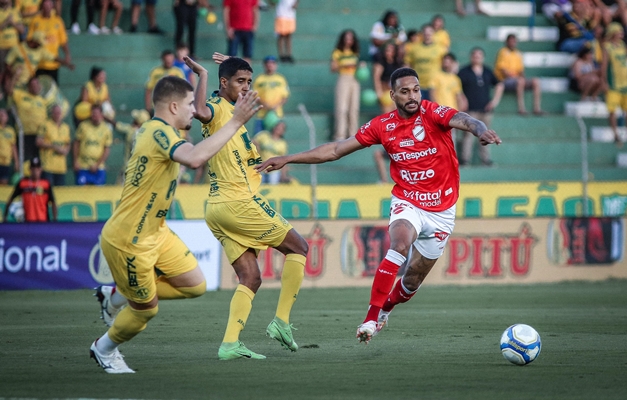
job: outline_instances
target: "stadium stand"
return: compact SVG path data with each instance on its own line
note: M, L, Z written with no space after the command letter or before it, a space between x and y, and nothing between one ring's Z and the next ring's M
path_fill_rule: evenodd
M462 182L552 180L579 180L581 176L580 130L574 118L566 114L567 105L578 100L578 95L567 91L566 77L572 56L554 52L556 29L550 21L538 13L531 19L531 1L482 2L482 11L489 15L474 14L461 17L455 13L454 5L437 0L399 0L387 2L386 6L398 10L402 24L408 29L418 29L437 13L443 14L452 42L451 51L456 55L461 65L467 64L471 47L480 46L485 50L487 64L493 66L495 56L507 33L514 32L520 37L519 48L524 54L527 75L540 77L543 85L543 108L548 114L540 117L516 115L516 100L514 94L506 94L496 111L493 127L504 140L504 145L492 150L496 168L469 167L461 170ZM353 28L361 39L362 59L367 60L368 36L372 23L381 18L381 4L370 0L344 0L324 1L302 0L299 4L297 33L293 37L293 54L297 64L281 64L281 70L289 82L292 95L285 107L290 150L294 152L309 148L306 125L297 108L303 102L316 125L318 144L329 140L332 128L334 75L329 70L329 59L338 33L347 28ZM107 70L112 100L121 121L130 121L130 110L143 107L143 89L148 72L163 49L173 49L174 20L170 2L160 0L157 4L157 23L168 33L163 36L140 33L117 35L70 35L70 43L76 68L74 72L62 71L63 92L72 104L78 97L80 88L92 65L97 65ZM318 166L318 182L322 184L376 183L378 176L370 155L362 152L360 156L348 157L332 164ZM219 1L215 1L219 18L217 23L209 24L199 18L197 55L209 70L210 86L217 86L217 67L209 60L213 51L226 51L226 42L222 28ZM625 170L617 167L619 149L613 144L602 141L590 141L589 146L590 171L596 180L625 179ZM270 11L261 12L261 24L256 36L253 63L254 71L262 71L261 58L276 52L276 41L273 29L274 12ZM123 146L121 141L113 145L109 164L116 172L122 164ZM583 115L590 133L593 127L607 127L607 118L596 113ZM301 182L309 183L309 167L296 165L290 173ZM362 107L360 122L365 122L378 113L378 106ZM127 1L120 25L126 31L131 22ZM591 105L577 105L572 107L603 109L602 102ZM138 32L146 32L145 19L141 18ZM193 139L200 139L197 125L192 131ZM67 7L64 11L64 21L69 19ZM531 20L535 24L532 33L528 27ZM116 174L109 173L109 179L112 184ZM371 87L369 83L362 83L362 89Z

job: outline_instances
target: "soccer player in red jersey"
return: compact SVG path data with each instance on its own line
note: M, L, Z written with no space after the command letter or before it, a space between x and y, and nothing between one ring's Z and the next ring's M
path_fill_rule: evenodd
M499 136L482 122L450 107L442 106L421 98L418 74L411 68L399 68L392 74L390 95L396 106L396 110L376 117L361 127L356 135L342 141L326 143L308 151L269 159L257 166L257 170L269 172L280 169L288 163L305 164L317 164L335 160L374 144L381 144L390 157L390 175L395 184L392 193L389 229L390 248L375 273L367 316L357 330L357 337L360 342L368 343L386 324L389 314L395 305L409 300L416 292L440 256L454 227L456 202L459 194L459 167L451 133L452 128L470 132L484 145L501 143ZM403 277L395 283L398 269L408 261L408 267Z

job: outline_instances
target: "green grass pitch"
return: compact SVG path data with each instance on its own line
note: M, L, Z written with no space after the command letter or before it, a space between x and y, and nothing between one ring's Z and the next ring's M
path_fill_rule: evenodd
M279 291L262 288L254 301L252 313L241 338L249 348L269 357L265 360L217 361L217 351L226 322L231 291L211 292L199 299L161 302L159 314L144 332L121 348L128 364L138 372L132 375L108 375L87 357L90 343L106 330L98 315L98 305L90 290L51 292L40 291L0 292L0 398L121 398L144 399L536 399L624 399L627 393L627 280L614 280L597 283L570 283L515 286L490 286L446 287L424 286L410 303L398 306L391 315L389 325L368 346L356 343L355 330L365 314L370 289L302 289L291 316L300 350L293 354L265 336L265 327L273 316ZM504 329L515 322L532 325L542 336L542 350L537 360L523 367L507 363L500 354L499 339Z

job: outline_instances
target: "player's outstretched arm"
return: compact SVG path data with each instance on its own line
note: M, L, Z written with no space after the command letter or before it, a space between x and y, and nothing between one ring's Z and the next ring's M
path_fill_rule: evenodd
M238 99L235 105L233 116L224 126L211 136L203 140L195 146L190 143L186 143L178 147L174 152L172 156L173 160L193 169L199 168L218 152L233 136L260 108L257 92L251 91L245 95L239 94Z
M194 104L196 111L194 117L203 123L206 123L210 121L213 115L211 109L206 105L208 73L204 67L185 55L184 61L188 67L190 67L194 73L198 76L198 81L197 86L194 92Z
M350 138L336 142L328 142L310 150L290 155L275 157L271 158L256 166L255 169L260 172L264 171L269 172L280 169L287 164L318 164L336 160L365 147L353 137Z
M498 145L502 143L500 138L494 130L488 129L486 125L481 121L470 116L463 112L459 112L451 118L449 125L450 127L470 132L479 139L481 145L495 144Z

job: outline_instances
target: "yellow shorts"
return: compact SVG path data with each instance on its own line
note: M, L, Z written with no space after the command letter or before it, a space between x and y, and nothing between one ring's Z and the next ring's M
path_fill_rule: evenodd
M618 109L627 110L627 94L616 91L608 90L606 96L606 103L608 111L611 113Z
M268 200L256 193L252 199L248 200L219 203L209 203L206 208L205 220L208 226L218 241L222 244L228 259L231 264L250 248L255 249L256 253L269 247L276 247L281 244L292 227L280 214L270 207Z
M128 299L137 303L148 303L157 295L155 279L157 270L167 277L177 276L190 271L197 267L197 261L189 249L175 233L168 229L163 239L158 246L151 250L143 253L137 254L114 247L102 236L100 242L101 250L108 264L115 281L117 289Z
M289 18L275 18L275 33L279 35L289 35L295 32L296 28L296 20Z

